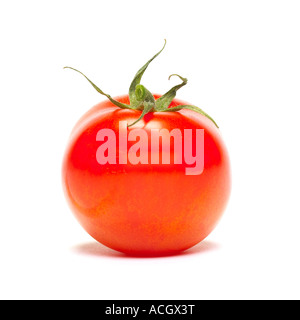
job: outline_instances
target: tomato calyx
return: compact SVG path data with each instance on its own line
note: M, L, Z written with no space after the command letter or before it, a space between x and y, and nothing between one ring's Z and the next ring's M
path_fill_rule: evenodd
M138 110L142 111L141 115L137 120L132 123L128 125L128 127L132 126L141 120L147 113L152 112L175 112L183 109L187 109L192 110L203 115L209 119L218 127L216 123L208 114L198 107L191 105L180 105L173 107L169 107L172 101L176 96L176 92L182 87L186 85L188 81L187 79L177 74L173 74L169 76L169 80L174 76L179 77L182 81L182 83L173 87L166 93L156 100L150 91L144 86L140 83L143 75L146 70L151 62L163 51L166 45L166 39L163 48L150 59L143 67L139 69L130 85L129 90L129 96L130 104L125 104L118 101L114 99L108 94L104 92L97 86L87 77L80 71L74 68L66 66L64 69L68 68L73 70L79 73L85 77L90 83L96 91L105 96L115 105L123 109L127 109Z

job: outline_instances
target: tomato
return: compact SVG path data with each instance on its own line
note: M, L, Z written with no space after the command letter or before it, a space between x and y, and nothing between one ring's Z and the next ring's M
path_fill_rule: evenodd
M116 101L125 104L130 104L130 95L124 95L116 98L111 98L96 105L79 120L72 132L64 156L62 172L64 190L69 204L75 216L86 231L99 242L110 248L132 255L165 255L178 253L195 245L207 237L216 225L225 209L230 193L230 166L228 153L218 128L209 116L204 113L198 113L191 109L175 109L179 106L190 104L174 99L168 104L168 110L145 112L139 109L121 108L115 105ZM196 166L195 154L200 150L199 140L202 144L202 161L200 170L194 170ZM160 138L158 149L153 147L154 133L166 133L167 139ZM178 133L177 140L168 133ZM156 102L162 95L153 95Z

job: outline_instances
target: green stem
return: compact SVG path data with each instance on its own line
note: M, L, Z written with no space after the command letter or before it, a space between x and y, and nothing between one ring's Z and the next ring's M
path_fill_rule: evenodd
M135 124L141 120L147 113L152 112L155 110L155 100L153 96L150 91L146 89L143 85L138 84L136 87L135 92L138 104L136 108L142 110L142 114L141 115L138 119L128 126L129 127L133 126Z

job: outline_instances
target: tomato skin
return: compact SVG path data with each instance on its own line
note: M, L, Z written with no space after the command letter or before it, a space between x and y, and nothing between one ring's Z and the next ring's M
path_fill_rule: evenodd
M154 128L165 128L170 131L175 128L184 129L204 129L204 169L201 175L185 175L186 164L179 165L172 163L168 165L136 164L110 164L100 165L96 159L96 152L100 143L96 139L97 132L102 128L110 128L118 135L119 121L126 121L130 124L140 116L140 111L118 108L108 100L100 103L87 112L78 122L72 131L64 157L62 172L64 190L70 206L75 216L86 231L99 242L113 249L132 255L161 255L174 254L192 247L204 239L215 227L225 209L230 193L231 184L229 159L227 151L218 129L208 118L190 110L182 110L178 112L157 112L148 114L129 131L137 127L145 129L149 135L150 130ZM129 104L128 95L114 99ZM188 103L174 99L170 107ZM156 99L160 95L154 95Z

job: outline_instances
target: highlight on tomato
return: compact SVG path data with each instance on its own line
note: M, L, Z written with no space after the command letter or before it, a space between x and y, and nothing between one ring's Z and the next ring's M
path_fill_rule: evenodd
M93 238L107 247L130 255L141 256L154 256L176 254L190 248L205 239L215 227L224 212L230 193L231 182L229 156L217 124L208 114L198 107L175 98L177 91L187 84L187 79L175 73L169 77L179 77L181 82L162 95L153 94L141 84L142 77L148 66L165 49L166 41L163 48L148 61L136 74L129 88L129 94L113 97L104 92L82 73L74 68L66 67L83 75L96 90L108 98L89 110L79 120L73 129L67 145L63 161L62 174L64 191L71 209L81 225Z

